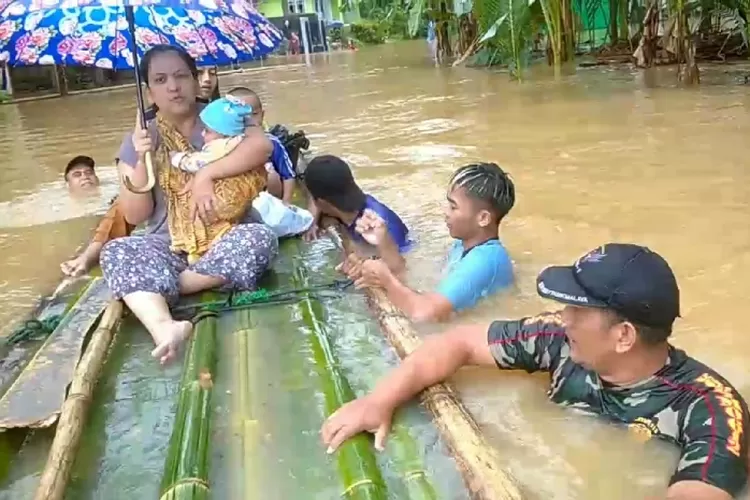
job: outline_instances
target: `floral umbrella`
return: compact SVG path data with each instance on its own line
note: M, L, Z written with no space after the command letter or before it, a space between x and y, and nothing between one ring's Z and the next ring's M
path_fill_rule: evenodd
M0 0L0 59L14 65L55 64L92 66L118 70L134 68L132 45L129 41L129 26L125 6L73 7L50 10L31 10L24 0L4 6L9 0ZM156 44L182 45L195 59L198 65L222 65L259 58L276 49L284 37L276 28L246 3L237 1L220 10L198 10L167 6L139 6L132 9L135 42L140 55Z
M166 44L183 46L194 58L199 65L221 65L258 58L274 50L283 39L281 33L245 0L0 0L0 60L12 65L57 64L92 66L113 69L135 69L137 99L143 128L146 128L144 103L137 59L153 45ZM150 154L146 159L149 178L146 186L137 188L125 177L125 185L133 192L147 192L155 182Z

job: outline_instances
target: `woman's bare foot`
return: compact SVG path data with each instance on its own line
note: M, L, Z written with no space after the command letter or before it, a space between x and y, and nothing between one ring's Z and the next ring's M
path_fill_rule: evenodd
M154 333L159 339L156 348L151 351L152 357L159 359L161 365L167 364L175 358L184 342L189 338L192 332L192 324L188 321L178 321L171 320L160 323Z

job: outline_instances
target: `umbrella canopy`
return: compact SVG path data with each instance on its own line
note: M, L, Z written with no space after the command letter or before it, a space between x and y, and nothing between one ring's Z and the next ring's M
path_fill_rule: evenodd
M13 3L0 12L0 59L14 65L56 64L88 66L119 70L135 68L125 6L73 7L35 11L33 3L22 0ZM281 32L246 3L234 2L213 10L198 10L167 6L147 6L133 7L133 28L139 57L154 45L165 44L182 46L196 61L198 65L223 65L260 58L276 49L283 39Z

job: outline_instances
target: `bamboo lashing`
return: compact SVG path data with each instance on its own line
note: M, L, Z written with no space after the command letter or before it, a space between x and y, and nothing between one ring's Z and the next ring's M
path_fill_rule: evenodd
M55 435L39 485L34 496L34 500L59 500L63 498L85 423L88 410L98 378L107 356L114 332L122 314L123 307L120 301L112 300L104 312L98 326L92 335L88 346L76 367L71 385L60 415Z
M421 393L421 401L433 416L433 420L442 438L450 449L472 499L477 500L521 500L523 496L515 479L501 467L497 451L487 442L475 421L460 401L454 389L448 383L440 383L426 389ZM365 291L370 306L379 321L382 331L391 345L402 359L418 348L421 342L408 319L390 302L382 289L369 288ZM346 257L354 252L354 245L346 230L337 225L336 232L341 239Z

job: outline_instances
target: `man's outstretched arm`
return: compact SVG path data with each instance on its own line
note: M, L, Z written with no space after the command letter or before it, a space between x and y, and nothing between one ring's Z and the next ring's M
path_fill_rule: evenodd
M322 438L329 452L333 452L347 439L363 431L376 432L376 448L382 449L395 410L423 390L448 378L465 365L481 365L494 366L495 362L487 342L488 324L480 324L458 327L441 334L428 337L426 341L378 384L372 393L342 406L327 419L322 428Z

